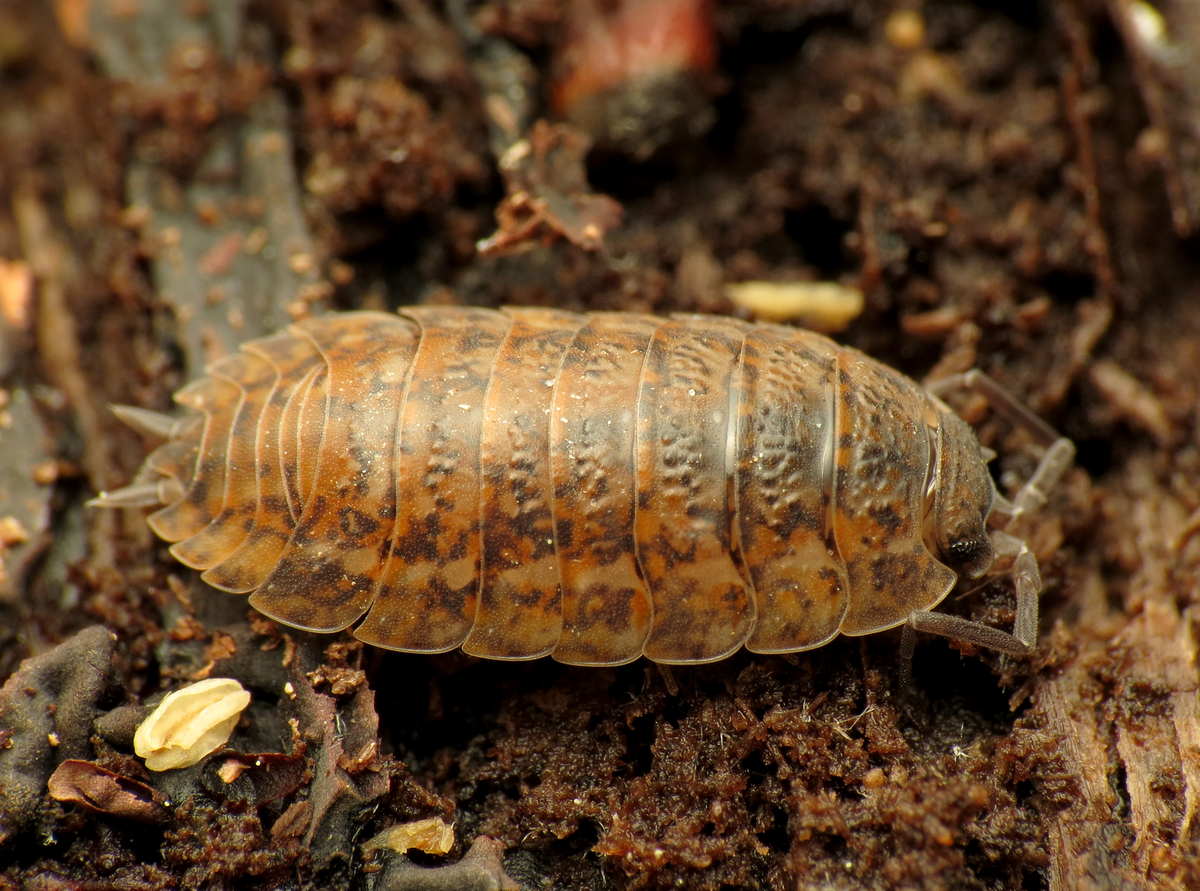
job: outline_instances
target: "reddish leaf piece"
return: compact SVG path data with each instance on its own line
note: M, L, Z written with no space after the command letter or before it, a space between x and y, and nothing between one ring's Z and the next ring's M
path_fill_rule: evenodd
M144 783L115 773L89 761L70 759L60 765L49 779L48 788L51 797L58 801L76 804L90 812L148 823L165 823L169 818L169 799Z

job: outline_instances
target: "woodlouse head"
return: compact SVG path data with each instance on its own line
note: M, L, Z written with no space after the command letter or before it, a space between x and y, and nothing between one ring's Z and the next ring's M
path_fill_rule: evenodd
M938 410L938 419L936 468L931 482L932 508L932 526L930 532L943 562L962 576L974 579L985 575L993 563L994 551L986 525L993 506L995 488L976 439L970 427L960 418L951 412Z

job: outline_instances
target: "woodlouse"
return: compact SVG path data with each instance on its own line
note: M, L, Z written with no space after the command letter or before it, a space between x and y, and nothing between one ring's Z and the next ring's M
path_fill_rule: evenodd
M720 317L425 307L389 314L357 312L324 316L244 345L174 397L198 413L179 421L137 408L117 410L131 425L166 436L130 486L96 499L99 506L165 505L148 519L176 557L218 588L245 593L258 611L297 628L333 633L359 622L356 637L382 647L415 652L464 651L497 660L551 656L571 664L616 665L644 656L666 664L718 660L742 647L765 654L817 648L839 634L862 635L906 624L906 649L915 630L926 630L1020 655L1036 643L1039 568L1024 542L1002 530L1013 517L1034 508L1072 459L1073 447L982 375L971 373L953 382L979 391L1048 449L1035 473L1011 503L997 494L972 430L930 391L854 350L802 330ZM1014 578L1018 602L1014 634L931 611L963 577L996 573L995 562Z

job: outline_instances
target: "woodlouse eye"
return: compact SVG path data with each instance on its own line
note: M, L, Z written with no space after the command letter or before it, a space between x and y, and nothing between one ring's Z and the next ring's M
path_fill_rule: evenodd
M993 551L990 541L985 538L964 538L949 543L946 555L957 570L971 578L978 578L987 572L991 565L993 558Z

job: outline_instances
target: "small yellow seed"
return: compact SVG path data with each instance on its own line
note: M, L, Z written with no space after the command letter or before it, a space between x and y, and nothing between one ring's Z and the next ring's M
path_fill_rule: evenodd
M447 825L439 816L424 819L392 826L378 834L362 846L366 854L384 848L400 853L414 848L429 854L446 854L452 849L455 839L453 825Z
M189 686L168 695L153 713L137 729L134 739L134 748L137 755L145 759L146 767L155 772L192 766L227 742L242 712L250 702L251 696L236 680L222 678L212 678Z
M864 299L861 291L835 282L784 282L752 281L725 285L725 295L739 308L749 311L755 318L775 322L802 318L812 327L828 331L840 331L863 311Z

